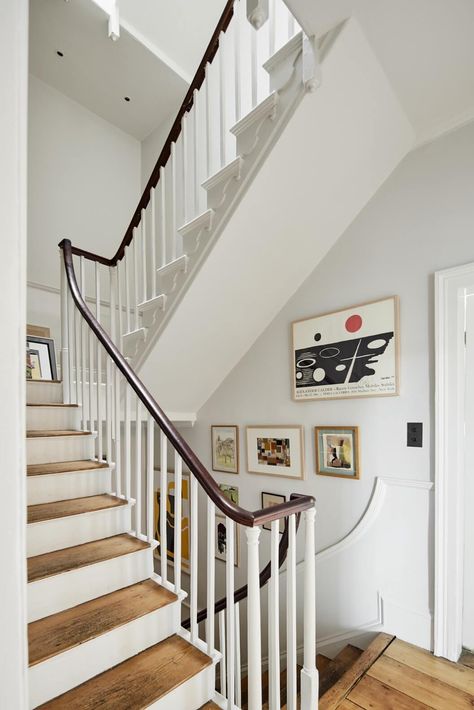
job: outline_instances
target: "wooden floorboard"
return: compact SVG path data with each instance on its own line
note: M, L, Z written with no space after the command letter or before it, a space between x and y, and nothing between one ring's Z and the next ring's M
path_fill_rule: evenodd
M461 656L458 662L472 669L474 669L474 653L466 650L461 654Z
M87 431L77 430L28 430L26 433L27 438L45 438L50 437L83 436L90 436L91 432Z
M27 465L27 476L47 475L51 474L92 470L104 468L109 468L107 463L91 460L79 460L77 461L70 461L50 463L34 464Z
M348 699L366 710L427 710L430 706L420 702L397 690L390 687L367 675L365 675L349 693Z
M171 603L176 600L176 596L151 580L146 580L84 603L72 608L30 623L28 627L29 657L29 666L34 665L114 629Z
M27 560L28 582L32 582L100 562L149 548L149 544L127 534L122 534L76 546L32 557Z
M42 710L96 710L141 710L147 707L211 664L211 659L179 636L173 636L101 674L63 695L41 706ZM214 703L208 703L203 708L215 708Z
M411 667L447 684L459 689L474 696L474 671L465 666L447 661L447 660L435 657L427 651L397 639L385 652L386 656Z
M472 695L447 684L434 677L417 670L386 656L381 656L368 672L367 675L394 689L400 689L411 698L422 703L435 710L449 710L453 708L460 710L472 710L474 703Z
M31 505L27 507L27 523L33 523L38 522L85 513L105 509L121 506L127 504L126 500L107 494L98 495L41 504Z
M326 691L324 695L320 698L319 706L319 710L332 710L338 707L339 703L346 697L351 689L393 641L394 636L383 633L379 633L368 647L347 670L333 686Z

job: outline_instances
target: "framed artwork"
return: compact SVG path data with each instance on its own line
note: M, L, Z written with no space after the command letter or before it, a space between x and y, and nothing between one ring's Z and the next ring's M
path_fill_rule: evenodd
M39 357L39 351L31 349L27 349L26 354L26 378L30 380L41 380L41 369Z
M211 430L212 456L212 467L214 471L239 474L239 430L237 425L212 425Z
M359 434L358 427L341 427L330 426L326 427L315 427L316 474L322 475L356 479L360 479L359 452Z
M399 394L399 297L393 297L314 317L292 323L292 380L293 398L297 401L375 396L391 396Z
M216 513L215 520L215 555L216 559L226 562L227 560L227 542L226 519L224 516L218 515ZM240 560L240 549L239 526L235 524L234 557L234 566L239 568Z
M283 495L270 493L266 492L262 492L261 496L262 504L262 509L274 506L285 502L287 498ZM281 519L279 523L279 532L281 535L284 531L284 519ZM267 523L262 526L265 530L271 531L271 523Z
M53 380L57 380L57 375L55 349L54 340L50 338L46 338L28 335L26 343L27 347L27 351L32 351L37 354L37 358L41 375L40 377L32 377L29 379ZM28 375L28 359L27 361L27 377Z
M298 425L273 426L248 426L246 431L247 437L247 465L249 473L277 476L287 478L300 479L304 478L304 460L303 427Z
M220 489L231 501L237 505L239 505L239 491L238 487L230 485L224 484L219 484Z
M190 497L189 499L190 486L189 475L183 473L182 478L182 507L181 530L181 554L182 564L181 566L184 571L189 572L190 556ZM175 521L175 485L173 473L168 473L166 509L166 530L167 558L169 563L174 563L174 543ZM154 533L156 541L161 542L160 506L161 498L161 490L159 486L155 491L154 502ZM161 559L159 546L154 551L154 555L157 559Z

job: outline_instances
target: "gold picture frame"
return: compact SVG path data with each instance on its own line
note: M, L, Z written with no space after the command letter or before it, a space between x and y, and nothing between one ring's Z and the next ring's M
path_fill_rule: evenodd
M359 426L316 426L315 431L315 450L316 474L321 475L356 480L360 479L360 458L359 435Z
M238 425L211 425L211 441L212 463L212 469L217 472L239 474L239 429Z
M246 427L247 463L248 473L292 479L304 479L304 430L302 425L252 425Z

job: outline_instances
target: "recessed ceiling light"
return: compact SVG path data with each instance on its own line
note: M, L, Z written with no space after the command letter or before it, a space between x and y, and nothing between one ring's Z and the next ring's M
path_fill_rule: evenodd
M125 96L124 99L126 102L130 102L131 100L129 96Z
M59 57L63 57L64 55L62 51L58 50L57 49L56 53Z

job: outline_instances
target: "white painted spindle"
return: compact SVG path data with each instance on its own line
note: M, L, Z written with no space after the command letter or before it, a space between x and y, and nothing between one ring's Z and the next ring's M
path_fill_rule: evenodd
M269 710L280 710L280 648L279 615L279 531L280 521L276 520L271 522L271 574L269 585L268 622L269 670Z
M261 656L261 622L259 576L259 537L261 531L259 527L246 527L248 556L247 565L248 600L247 613L248 672L248 710L262 710L262 679Z
M87 416L86 409L87 393L86 384L87 362L86 352L88 327L85 320L81 317L81 349L82 371L82 393L81 397L82 405L81 415L82 419L82 429L87 430ZM80 284L81 294L85 301L85 260L84 256L80 256Z
M123 336L124 332L123 327L122 294L122 274L124 265L123 260L117 263L116 270L116 280L118 315L118 325L117 323L118 333L117 344L121 352L123 353Z
M156 224L156 207L155 200L156 202L155 188L151 188L150 200L151 230L150 239L151 237L151 298L156 297L156 267L157 269L156 252L157 235Z
M98 460L102 462L103 456L103 438L102 415L102 354L100 342L97 338L96 341L97 375L96 399L97 401L97 430L98 434L97 439L97 452ZM96 313L95 313L97 322L101 323L100 306L100 264L95 261L95 277Z
M127 333L131 332L131 315L130 292L130 267L131 251L132 247L126 247L124 259L125 265L125 294L126 316L126 331Z
M191 639L192 643L196 642L198 638L197 609L198 607L198 588L197 584L198 580L198 485L197 480L194 475L190 475L190 519L191 534L190 557L190 601L191 623Z
M235 607L235 703L238 708L241 708L242 704L241 683L241 653L240 630L240 604L236 602Z
M116 488L116 495L120 497L122 494L122 463L121 440L121 401L120 372L118 367L114 367L114 382L115 394L114 398L115 414L115 466Z
M159 183L160 187L160 203L161 207L160 222L160 266L162 267L166 265L167 252L166 241L166 179L163 165L160 169L160 179Z
M235 622L234 599L234 568L235 546L235 523L228 517L226 517L226 592L227 602L226 615L227 637L227 704L228 710L233 710L235 693Z
M125 495L128 501L131 499L131 388L125 380L125 419L124 432L125 436L124 457L124 466L125 480L124 484L125 490Z
M287 561L287 706L288 710L297 710L297 654L296 631L296 529L295 514L288 518L289 532L288 552Z
M147 483L146 495L147 507L147 538L149 543L152 543L154 538L154 421L151 415L148 413L147 420L147 429L146 433L147 449L146 455L147 469L146 483Z
M176 164L176 145L173 141L171 145L171 157L170 161L171 179L170 189L171 197L170 233L170 261L175 260L177 255L176 246L176 239L177 235L176 228L176 212L177 204L176 199L177 195Z
M226 132L227 128L226 123L226 78L225 73L226 69L225 62L225 49L224 45L225 33L221 31L219 38L218 62L219 70L219 98L220 102L219 107L219 125L220 147L220 167L224 167L226 163Z
M258 31L251 27L251 89L252 109L257 105L258 97L258 58L257 43L258 37L257 32Z
M188 114L185 113L182 119L181 126L180 145L181 143L181 162L182 192L181 196L183 208L183 216L184 224L188 222L190 218L189 208L188 171L189 166L188 149L188 144L189 140L188 135Z
M175 450L174 459L174 509L174 575L175 593L178 594L181 590L181 557L182 553L181 548L182 522L182 459Z
M139 301L138 280L138 263L140 247L139 241L139 231L136 227L133 231L133 239L132 243L133 249L133 268L134 290L133 307L134 305L134 327L136 331L139 327L139 312L138 305Z
M136 533L138 537L141 537L142 531L142 445L142 433L141 410L141 403L139 397L136 395L136 406L135 413L136 417L135 438L135 517Z
M226 687L226 631L225 627L226 621L225 610L221 610L218 615L219 639L219 649L221 654L220 667L220 693L225 698L227 694Z
M70 403L69 382L69 368L68 337L68 288L65 267L62 258L63 252L60 250L61 263L60 261L61 287L61 374L63 382L63 397L66 404Z
M212 135L211 130L211 99L210 76L210 65L206 63L204 84L205 98L205 124L206 128L205 135L206 150L205 151L206 160L205 173L205 180L211 175L212 162L211 147L211 139Z
M162 431L160 437L160 546L161 572L162 582L166 587L167 579L167 527L166 523L167 509L167 497L168 493L167 486L168 444L166 436Z
M192 218L196 217L199 212L199 191L200 187L199 156L199 119L199 94L196 88L193 93L193 105L192 109L193 127L192 137L193 153L193 201Z
M142 254L141 258L142 266L142 295L141 299L144 303L147 299L147 244L146 237L147 239L146 220L146 213L145 209L142 209L141 214L141 238Z
M215 646L215 616L214 612L215 602L215 505L208 496L207 501L207 607L208 613L206 625L206 633L207 649L208 655L212 657Z
M319 679L315 661L316 657L316 581L315 558L315 508L305 511L305 541L304 564L304 653L303 668L301 672L301 708L313 708L317 710L319 689Z

